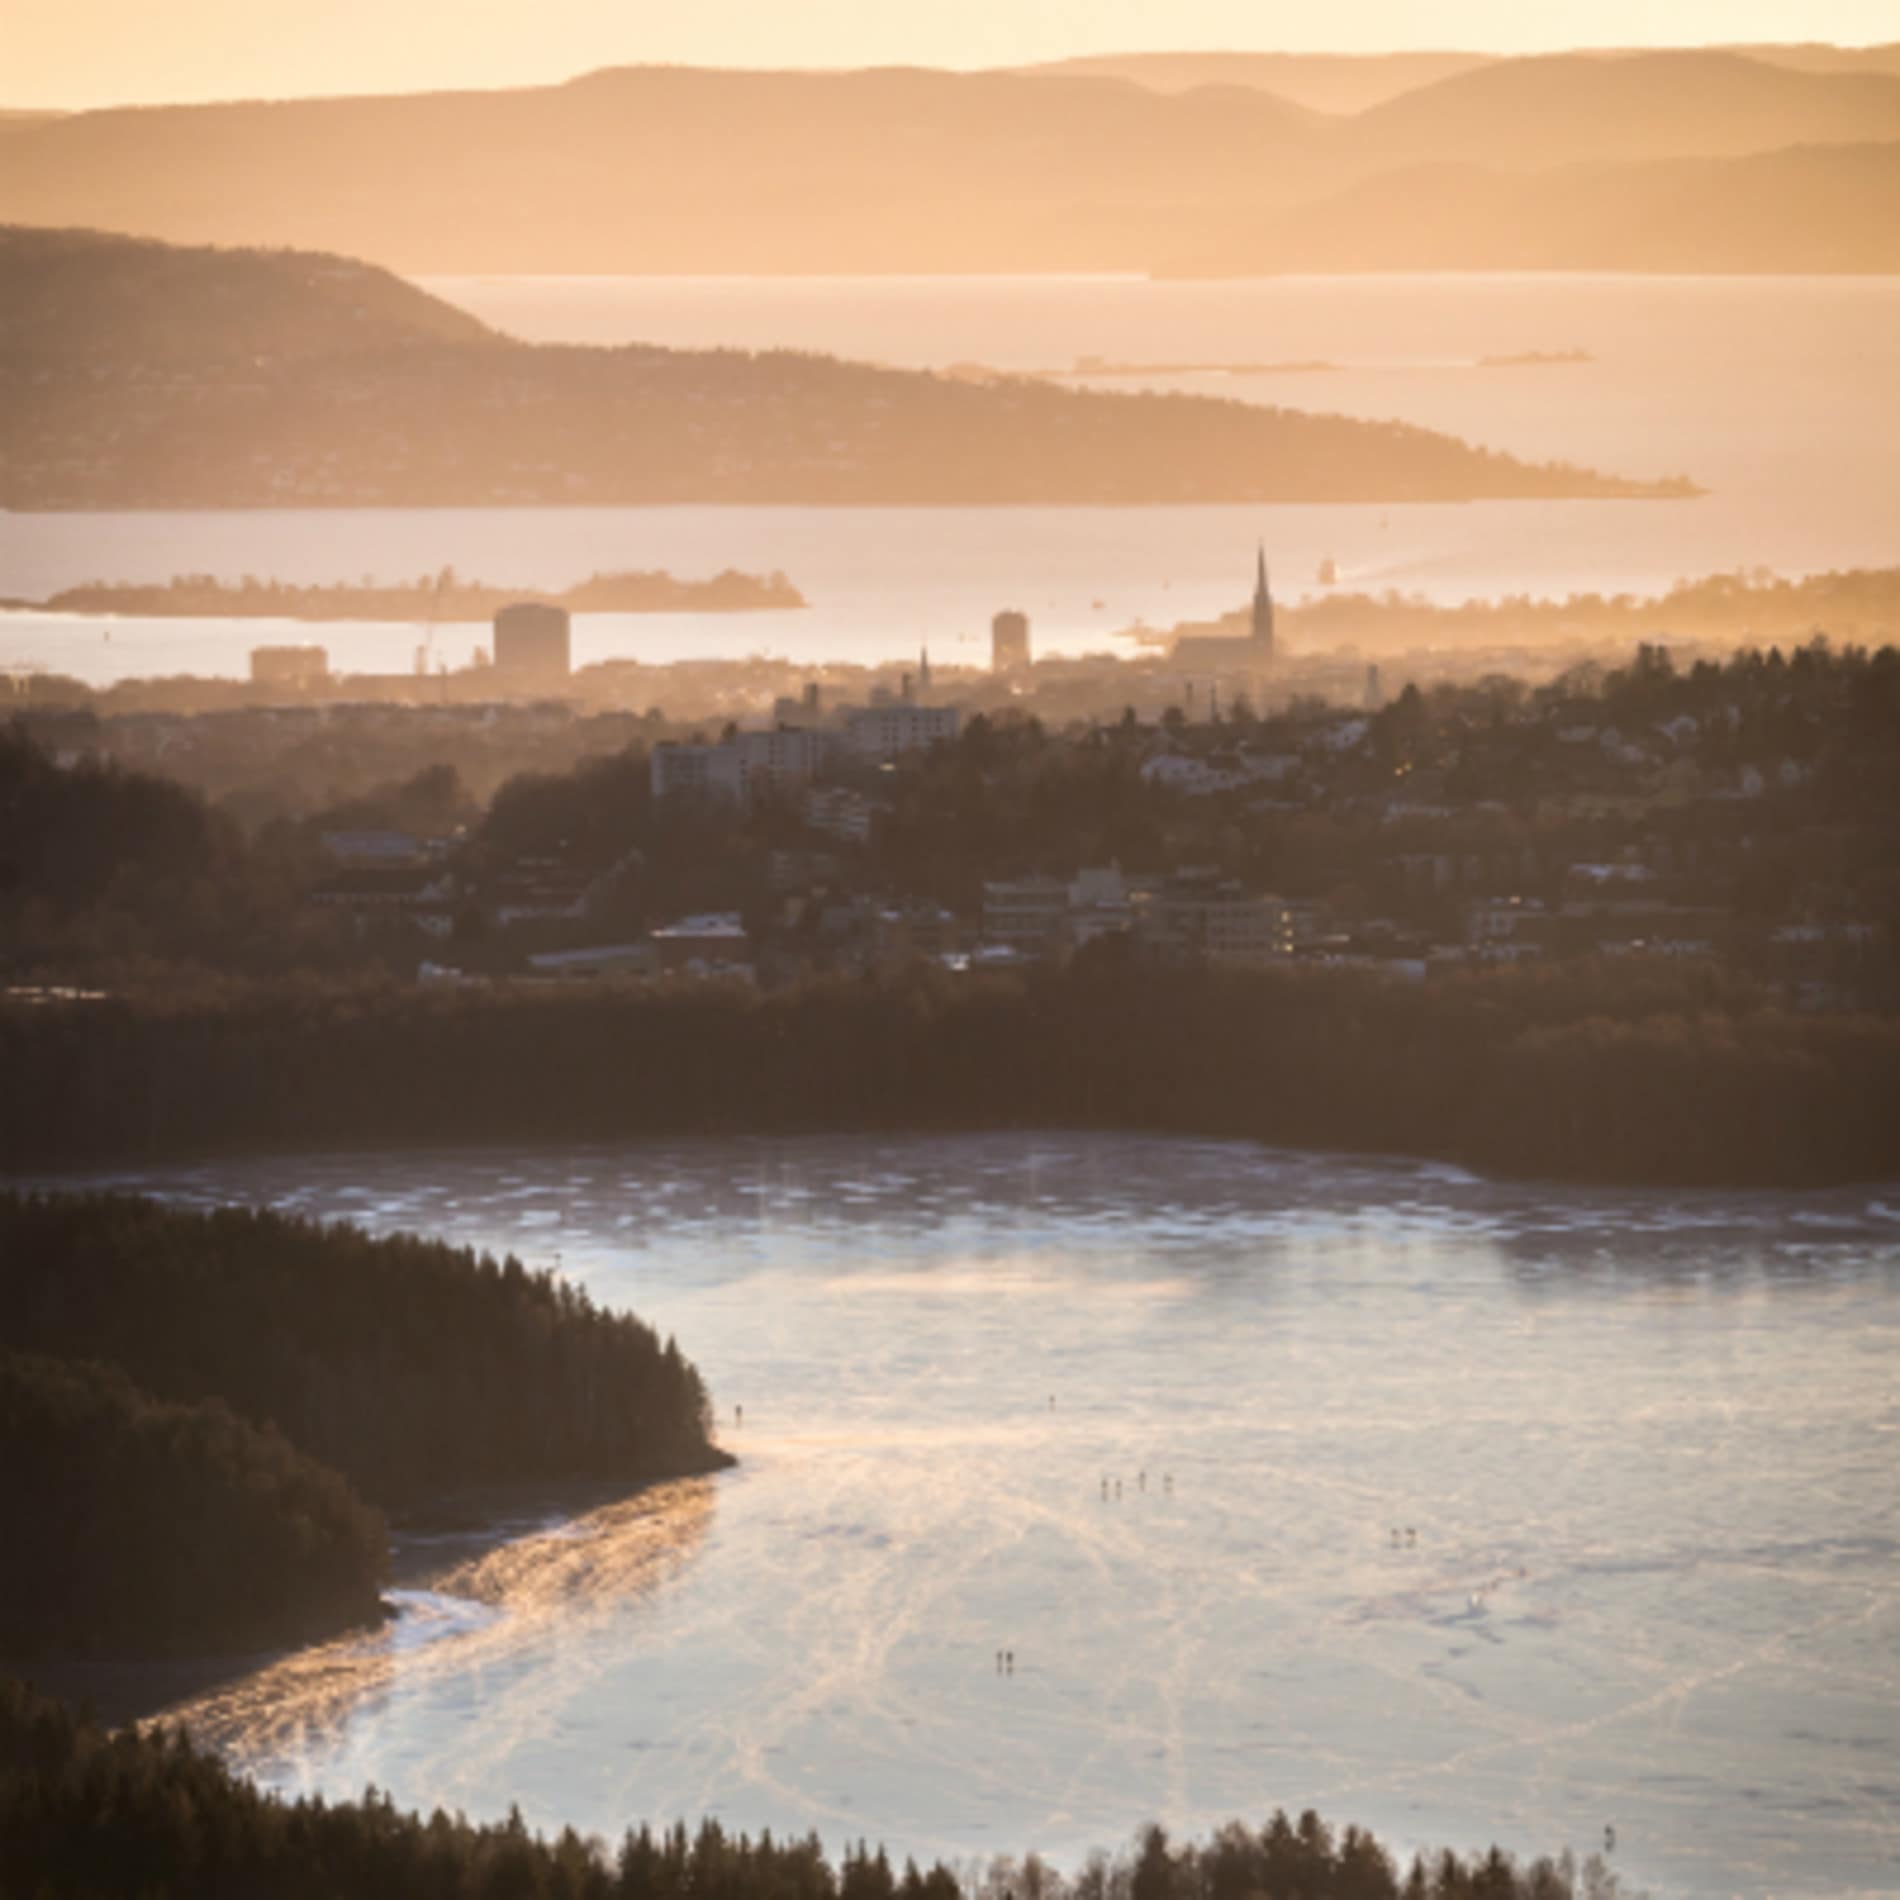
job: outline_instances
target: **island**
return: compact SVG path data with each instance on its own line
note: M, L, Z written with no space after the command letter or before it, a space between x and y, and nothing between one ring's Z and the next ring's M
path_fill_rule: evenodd
M1531 350L1485 355L1479 359L1477 367L1484 369L1566 366L1588 364L1596 360L1593 354L1580 346L1554 351Z
M543 602L577 613L722 613L805 608L809 603L782 572L760 576L729 569L704 580L683 580L663 571L602 571L558 593L462 579L447 567L438 574L394 584L297 584L246 576L235 582L204 574L177 576L161 584L86 582L21 606L41 611L150 617L279 618L324 622L421 620L452 622L490 621L504 606L525 601Z
M1331 359L1303 359L1220 362L1172 361L1154 362L1112 360L1090 355L1077 356L1072 369L1043 372L1051 379L1064 380L1096 378L1142 378L1168 376L1236 376L1337 372L1345 366Z

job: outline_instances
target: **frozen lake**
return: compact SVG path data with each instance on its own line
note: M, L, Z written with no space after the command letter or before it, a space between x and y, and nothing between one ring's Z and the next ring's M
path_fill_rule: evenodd
M707 1376L740 1468L528 1537L415 1593L392 1631L315 1650L185 1712L255 1774L286 1787L360 1791L598 1830L699 1815L956 1856L1038 1849L1066 1864L1155 1817L1191 1830L1285 1805L1371 1825L1394 1844L1593 1849L1613 1822L1620 1871L1662 1896L1900 1890L1900 1192L1710 1196L1496 1186L1438 1167L1290 1156L1227 1143L1048 1135L682 1143L599 1150L246 1160L118 1178L186 1200L243 1199L517 1252L674 1331Z
M199 572L303 582L407 580L445 566L500 585L564 587L600 569L661 568L692 578L731 568L786 571L812 604L804 613L582 617L575 626L575 661L775 656L798 662L908 660L928 641L935 662L987 663L989 616L1008 605L1031 613L1038 652L1130 651L1112 637L1139 619L1162 628L1243 604L1256 540L1265 540L1283 599L1313 593L1320 561L1335 560L1343 587L1435 598L1663 592L1674 580L1763 565L1791 575L1899 562L1900 278L1645 278L1552 275L1263 279L1221 283L1154 283L1135 278L793 279L442 279L427 287L533 340L805 348L923 368L973 362L1014 371L1066 368L1082 355L1150 367L1150 374L1094 379L1101 388L1171 388L1429 426L1534 460L1564 459L1635 476L1688 473L1710 492L1695 501L1093 509L642 508L280 511L0 516L0 597L36 599L87 580L142 582ZM0 613L0 666L36 664L98 683L138 673L243 674L251 645L300 637L322 642L342 670L408 671L419 628L106 619ZM487 628L440 629L436 658L464 664ZM1574 350L1588 360L1502 368L1484 359ZM1221 374L1217 366L1314 363L1335 367Z

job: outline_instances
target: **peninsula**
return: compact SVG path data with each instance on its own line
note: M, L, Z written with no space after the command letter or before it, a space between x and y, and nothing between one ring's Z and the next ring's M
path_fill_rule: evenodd
M86 231L0 230L10 317L0 343L0 402L9 448L0 472L0 506L12 510L309 507L744 505L1085 505L1661 497L1695 492L1687 480L1642 480L1561 464L1533 464L1420 427L1183 395L1101 393L1016 377L981 383L800 353L522 344L373 265L329 254L180 248Z
M205 1656L310 1639L377 1620L389 1561L385 1518L426 1519L441 1507L507 1492L548 1498L583 1480L630 1491L654 1480L716 1472L734 1461L713 1442L708 1394L694 1366L634 1315L605 1311L548 1272L410 1236L381 1237L264 1212L179 1210L125 1197L0 1194L0 1413L8 1432L0 1489L9 1523L37 1525L0 1582L0 1658ZM57 1501L82 1483L92 1509L78 1516Z

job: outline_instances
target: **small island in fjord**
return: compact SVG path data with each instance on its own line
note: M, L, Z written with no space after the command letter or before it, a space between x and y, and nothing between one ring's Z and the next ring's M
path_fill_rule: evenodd
M302 584L246 576L231 582L212 575L180 575L160 584L85 582L30 604L42 611L153 617L278 618L326 622L428 619L453 622L490 620L503 606L522 601L543 601L577 613L716 613L803 608L809 603L784 574L755 575L729 569L702 580L681 579L663 571L603 571L559 592L461 579L446 567L436 576L423 575L410 582Z

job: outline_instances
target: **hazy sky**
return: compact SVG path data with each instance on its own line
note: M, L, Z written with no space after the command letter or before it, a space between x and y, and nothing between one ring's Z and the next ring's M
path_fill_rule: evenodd
M0 105L24 107L517 84L558 79L601 65L656 61L752 66L910 63L981 67L1101 51L1205 49L1374 51L1423 46L1528 51L1583 45L1693 44L1712 41L1828 39L1856 43L1900 39L1900 0L1410 0L1070 0L536 0L531 6L487 0L0 0Z

